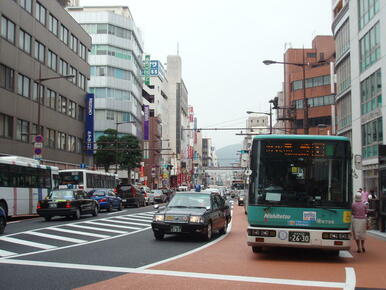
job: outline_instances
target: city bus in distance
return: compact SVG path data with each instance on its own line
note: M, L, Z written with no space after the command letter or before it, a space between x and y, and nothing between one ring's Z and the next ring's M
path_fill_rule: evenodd
M36 214L36 207L38 202L46 197L50 190L58 187L59 173L58 167L41 165L39 161L30 158L15 156L5 156L0 158L0 205L5 211L8 216L15 216Z
M350 248L350 233L352 194L352 176L350 143L348 138L338 136L310 135L261 135L254 137L250 154L250 164L247 215L248 219L247 242L254 252L260 252L265 247L294 247L326 249L335 254Z
M89 170L85 169L67 169L65 170L59 170L59 187L62 188L67 187L83 189L87 192L94 189L100 189L102 188L107 189L111 189L116 187L119 182L118 177L116 174L106 172Z

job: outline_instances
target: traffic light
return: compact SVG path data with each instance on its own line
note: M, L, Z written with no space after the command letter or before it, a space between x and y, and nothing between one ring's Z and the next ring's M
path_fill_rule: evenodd
M279 109L278 102L278 97L274 97L273 99L269 101L269 102L273 104L273 109Z

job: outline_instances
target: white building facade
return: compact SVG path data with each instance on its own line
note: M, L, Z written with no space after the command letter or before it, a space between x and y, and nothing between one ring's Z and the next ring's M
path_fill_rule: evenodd
M349 137L352 142L353 164L354 188L365 187L369 190L373 189L378 190L379 176L379 145L384 143L384 135L386 108L383 104L382 96L386 95L386 76L385 72L386 64L386 58L384 52L386 48L386 2L381 0L361 0L357 1L339 0L332 0L333 21L332 28L336 43L336 62L335 66L336 80L336 124L337 134Z
M104 6L102 7L69 7L68 11L92 37L92 47L89 59L91 75L88 86L89 92L95 94L95 136L96 140L103 134L104 130L111 128L118 130L119 134L132 134L142 141L143 137L142 88L142 71L143 43L140 30L136 26L128 6Z

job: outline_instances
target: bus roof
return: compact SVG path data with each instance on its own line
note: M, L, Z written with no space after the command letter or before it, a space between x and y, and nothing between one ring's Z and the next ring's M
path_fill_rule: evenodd
M277 135L273 134L274 135L260 135L254 136L254 140L278 139L287 140L312 140L331 141L350 141L350 139L346 137L341 136L321 135L295 135L281 134Z
M103 175L112 176L117 176L117 174L107 172L99 171L84 169L66 169L64 170L59 170L59 173L64 172L83 172L87 173Z
M4 164L21 166L28 167L46 169L50 169L53 171L57 172L59 168L54 166L41 165L39 161L31 158L18 156L4 156L0 157L0 164Z

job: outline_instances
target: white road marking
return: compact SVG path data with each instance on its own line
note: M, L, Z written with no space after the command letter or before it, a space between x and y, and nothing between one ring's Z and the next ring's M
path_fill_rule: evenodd
M353 257L349 251L340 251L339 253L339 257L344 258L353 258Z
M25 232L25 234L37 236L46 238L58 240L75 243L84 243L88 241L84 240L72 238L61 236L49 234L39 232L35 232L29 231L30 232Z
M128 217L130 216L125 216L123 217L127 217L128 220L138 221L146 223L151 223L151 221L148 221L143 219Z
M146 216L152 217L154 215L153 211L152 213L141 213L141 215Z
M13 252L2 250L0 249L0 257L11 256L11 255L15 255L18 254Z
M138 223L134 223L126 221L123 221L110 219L109 221L108 219L109 222L121 224L135 224L139 225ZM144 224L141 225L147 227L150 225Z
M73 234L80 235L95 237L100 238L107 238L111 236L105 235L90 233L83 232L71 230L60 228L48 228L48 230L52 230L61 232Z
M19 244L32 247L43 249L49 249L56 248L58 247L50 245L39 243L33 242L25 240L9 237L2 237L1 236L0 241L10 242L11 243Z
M22 260L18 260L0 259L0 264L26 265L30 266L49 267L67 269L71 269L95 271L139 274L152 275L167 276L204 279L241 282L258 283L269 284L286 285L308 287L340 288L347 290L352 290L356 283L354 268L346 268L346 282L334 282L322 281L302 280L271 278L233 275L227 275L204 273L186 272L162 270L153 270L137 268L116 267L108 266L78 264L62 263Z
M354 268L348 267L345 268L346 276L346 281L345 285L343 289L346 290L354 290L356 286L356 277L355 273Z
M119 219L126 220L128 224L138 225L143 226L149 226L149 224L142 223L136 222L128 222L126 218L124 217L115 217L115 219Z
M151 216L140 214L134 214L131 216L136 217L147 219L153 219L153 217Z
M88 222L84 222L88 224L93 224L101 226L113 227L115 228L132 229L137 230L141 228L136 227L124 226L120 225L116 225L108 223L103 223L108 221L99 222L87 221Z
M100 228L86 226L74 224L75 225L67 225L65 226L80 228L92 230L99 231L109 232L114 233L120 234L127 233L123 231L114 230L110 229Z

